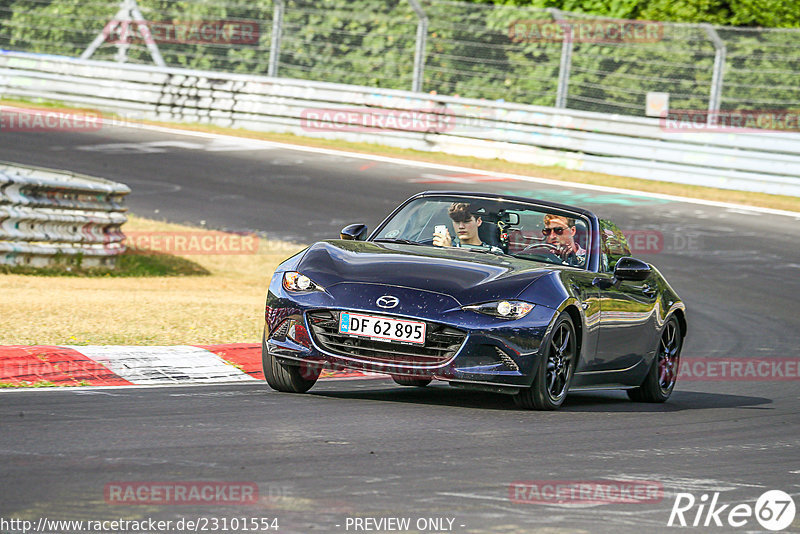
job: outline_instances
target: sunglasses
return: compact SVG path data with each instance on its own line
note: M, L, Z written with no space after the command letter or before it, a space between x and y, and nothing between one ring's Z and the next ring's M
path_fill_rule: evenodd
M542 231L543 235L547 236L551 234L551 232L555 232L555 234L560 236L561 235L569 228L565 227L555 227L553 228L543 228Z

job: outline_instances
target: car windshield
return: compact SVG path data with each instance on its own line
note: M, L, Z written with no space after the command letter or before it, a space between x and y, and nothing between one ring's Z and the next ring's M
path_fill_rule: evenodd
M455 247L475 252L507 255L530 260L577 267L585 267L587 262L587 246L588 226L586 220L578 214L552 208L519 202L461 196L431 196L417 199L407 204L380 228L372 240L379 242L390 242L441 247Z

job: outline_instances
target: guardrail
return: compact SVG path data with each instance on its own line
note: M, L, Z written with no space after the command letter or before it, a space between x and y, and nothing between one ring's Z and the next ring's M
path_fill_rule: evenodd
M125 185L98 178L0 162L0 264L40 267L60 263L85 267L114 268L118 254L125 252L121 227L127 220L122 200L131 190Z
M800 196L800 133L746 130L683 132L668 131L659 119L626 116L328 83L237 74L90 61L61 57L9 52L0 54L0 96L52 100L114 112L124 117L213 124L232 127L374 143L424 150L563 167L646 179L777 194Z

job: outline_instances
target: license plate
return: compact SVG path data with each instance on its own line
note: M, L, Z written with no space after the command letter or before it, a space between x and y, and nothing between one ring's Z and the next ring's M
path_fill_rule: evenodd
M422 322L387 318L348 312L342 312L339 323L339 333L350 335L367 337L371 339L388 342L392 341L410 343L425 344L426 323Z

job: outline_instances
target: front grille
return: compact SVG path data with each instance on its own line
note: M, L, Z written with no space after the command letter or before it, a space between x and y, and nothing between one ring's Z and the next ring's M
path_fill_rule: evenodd
M333 310L320 310L306 313L314 341L328 352L344 356L355 357L383 364L408 364L432 366L440 365L452 358L460 348L467 335L463 331L437 323L426 321L426 337L424 346L395 342L375 341L365 337L353 337L339 333L338 329L340 312Z

